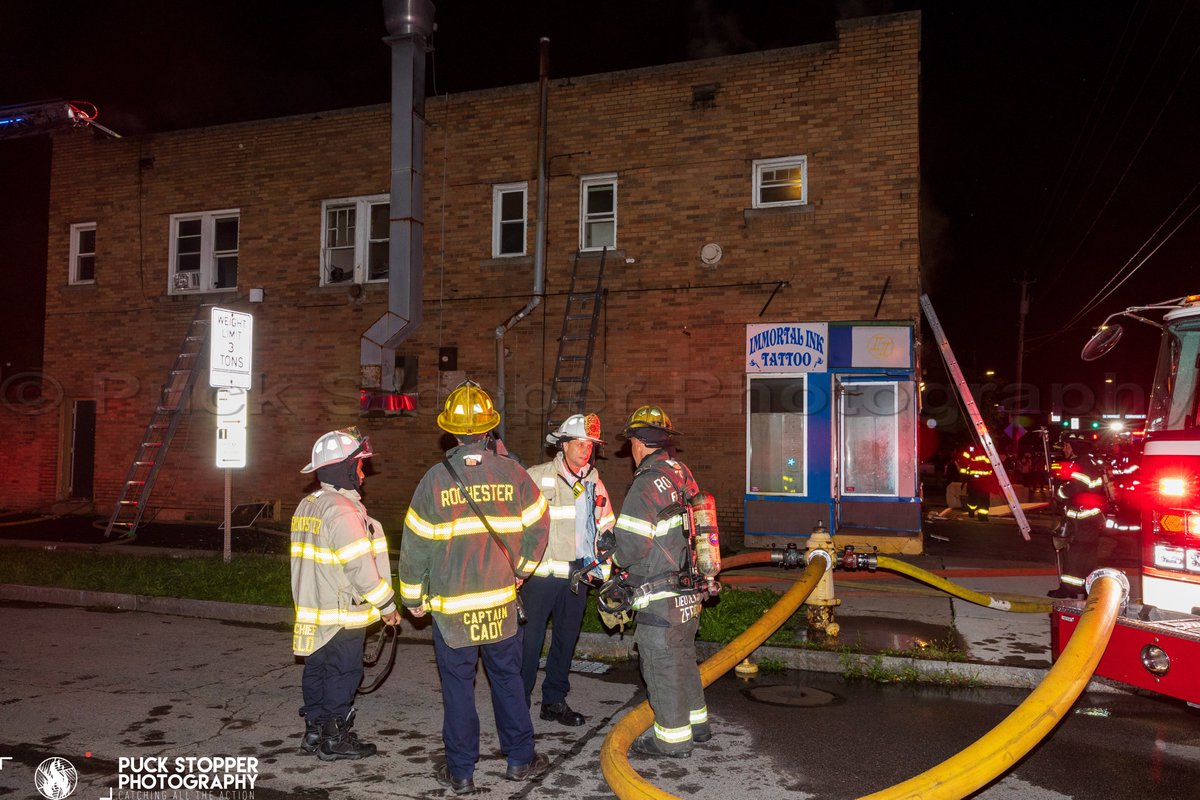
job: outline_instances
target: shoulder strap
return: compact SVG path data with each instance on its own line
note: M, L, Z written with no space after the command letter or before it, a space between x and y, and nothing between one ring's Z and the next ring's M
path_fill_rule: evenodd
M504 555L515 577L519 577L512 560L511 554L489 522L486 516L481 511L466 488L464 483L449 458L445 458L444 462L449 472L472 510L482 522L494 542L500 549Z

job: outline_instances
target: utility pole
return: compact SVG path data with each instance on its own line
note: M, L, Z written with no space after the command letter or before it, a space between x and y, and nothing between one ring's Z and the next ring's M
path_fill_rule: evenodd
M1027 289L1030 282L1025 271L1020 282L1021 288L1021 295L1019 308L1017 358L1016 365L1016 395L1014 399L1014 412L1011 416L1011 422L1013 426L1013 459L1019 458L1019 444L1021 433L1018 417L1023 409L1023 366L1025 321L1029 307Z

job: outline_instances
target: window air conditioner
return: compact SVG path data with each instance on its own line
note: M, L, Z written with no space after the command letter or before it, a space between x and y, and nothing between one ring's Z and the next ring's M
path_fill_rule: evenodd
M174 289L177 291L195 291L200 289L200 283L201 277L199 271L189 271L185 272L177 272L174 277Z

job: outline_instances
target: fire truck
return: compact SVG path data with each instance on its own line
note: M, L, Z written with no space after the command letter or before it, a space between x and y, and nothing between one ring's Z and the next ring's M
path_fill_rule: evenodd
M1139 475L1141 593L1122 613L1095 674L1200 705L1200 294L1143 306L1135 306L1109 316L1085 346L1081 358L1091 362L1113 350L1122 334L1122 326L1112 320L1123 317L1161 328L1162 339L1150 398ZM1084 608L1080 601L1055 602L1052 614L1052 648L1056 659L1068 641Z

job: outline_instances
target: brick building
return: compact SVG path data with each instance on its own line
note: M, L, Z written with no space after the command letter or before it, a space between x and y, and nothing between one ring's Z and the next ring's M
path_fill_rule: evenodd
M389 107L371 107L113 140L67 133L54 136L44 366L53 401L37 414L5 415L37 470L37 484L5 478L0 503L12 507L43 505L74 495L93 498L98 512L110 510L190 321L201 303L254 313L255 335L247 467L233 474L234 501L281 501L285 515L310 483L300 472L312 441L325 430L358 423L371 436L377 453L366 492L371 510L395 532L418 479L442 452L434 419L448 390L465 374L491 389L497 380L496 331L532 294L539 86L530 84L429 98L425 104L423 324L397 350L407 368L405 389L417 396L415 414L360 417L360 338L385 308L389 142ZM528 463L539 461L546 403L574 260L604 256L606 297L599 323L587 408L600 413L609 443L600 466L619 501L631 467L611 440L631 411L642 403L662 403L684 434L682 455L717 498L726 533L741 534L752 492L746 326L799 321L820 323L833 348L840 331L885 321L910 337L918 312L918 141L919 14L910 13L840 22L835 42L552 81L549 86L545 301L505 336L506 442ZM223 474L213 466L212 391L200 382L150 501L161 514L217 517L223 498Z

